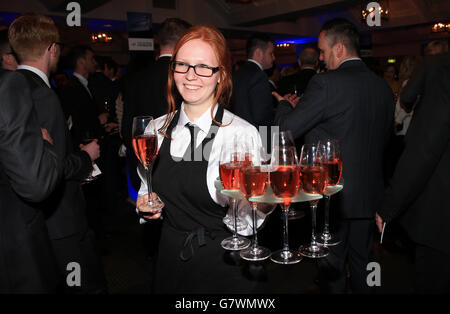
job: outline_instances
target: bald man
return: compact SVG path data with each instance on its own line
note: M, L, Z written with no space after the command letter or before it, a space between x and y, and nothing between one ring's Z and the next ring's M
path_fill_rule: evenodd
M301 96L306 88L310 79L316 74L318 68L319 62L319 55L316 49L308 47L303 49L299 55L298 60L300 71L294 74L285 77L280 80L279 86L280 94L283 95L290 93L292 94L294 93Z

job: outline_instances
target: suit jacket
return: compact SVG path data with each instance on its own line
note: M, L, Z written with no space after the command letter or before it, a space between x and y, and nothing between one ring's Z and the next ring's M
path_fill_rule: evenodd
M235 114L244 119L258 128L260 126L271 126L273 123L273 108L271 91L267 75L258 66L258 65L250 61L246 61L234 74L233 80L232 110Z
M130 148L132 135L132 125L133 117L141 115L149 115L155 118L159 117L167 113L168 109L167 94L168 71L170 64L171 57L165 56L160 58L152 65L136 73L129 78L127 82L123 99L124 103L124 108L122 124L122 135L125 142Z
M279 83L279 87L281 95L284 95L289 93L293 94L296 89L298 95L303 94L310 80L316 73L316 71L312 69L304 69L296 73L282 78Z
M389 187L386 191L383 205L379 213L382 218L388 222L397 217L414 242L445 252L450 255L450 245L448 239L450 239L450 212L448 198L450 191L450 183L448 179L450 172L450 54L448 53L425 62L424 66L412 77L401 96L402 102L409 107L413 104L418 93L422 94L421 100L414 109L414 114L405 138L405 148L398 162Z
M101 137L104 133L97 116L102 112L99 112L93 99L89 93L77 77L72 76L68 84L61 89L60 98L65 117L67 120L71 115L73 125L70 131L73 139L73 143L77 148L84 136L85 132L90 132L97 137Z
M117 99L119 92L119 85L115 82L112 81L101 72L96 72L90 76L88 86L92 94L94 102L96 103L97 111L99 113L107 112L109 115L108 121L116 121L115 106L115 100Z
M49 292L55 289L58 280L57 267L48 235L43 213L35 205L49 196L59 182L59 177L62 172L62 164L53 147L42 139L39 123L33 106L30 88L22 75L16 72L0 71L0 128L0 293L38 293Z
M40 206L45 214L50 238L55 239L64 238L71 235L84 233L87 228L87 223L85 213L85 202L82 190L79 182L88 175L92 169L92 163L88 154L83 151L74 152L70 134L65 122L64 115L58 98L55 92L45 84L45 82L37 75L31 71L27 70L18 70L27 80L31 88L33 104L37 113L39 124L48 130L54 141L54 146L57 153L64 160L64 177L56 189Z
M344 189L337 196L343 217L348 218L365 218L374 217L376 211L382 200L384 187L382 165L384 149L393 124L394 104L390 88L384 81L368 69L362 61L358 60L343 62L338 69L315 75L310 81L304 94L294 110L287 101L280 102L276 117L281 129L292 131L295 138L305 134L305 143L312 143L328 138L333 138L340 141L343 166Z

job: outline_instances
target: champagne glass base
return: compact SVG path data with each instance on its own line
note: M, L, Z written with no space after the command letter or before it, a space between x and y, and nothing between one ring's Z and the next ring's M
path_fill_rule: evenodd
M298 251L294 251L290 250L287 251L281 250L274 252L271 255L270 259L274 262L280 264L295 264L301 261L302 257Z
M333 246L338 245L341 241L335 235L331 234L327 233L329 234L321 234L316 240L317 244L321 246Z
M258 246L255 248L251 246L251 247L241 251L240 254L241 258L245 260L252 261L259 261L264 260L270 257L271 253L269 249L264 247Z
M238 217L237 220L237 232L245 230L248 226L248 223L243 219ZM232 228L228 228L233 231L234 231L234 217L225 216L223 219L224 224L228 226L233 226Z
M325 257L329 254L329 250L326 247L322 246L323 247L315 246L311 246L305 247L307 246L301 246L299 249L301 255L306 257L313 258L321 258Z
M227 249L225 250L237 251L248 248L250 246L251 242L249 239L242 237L237 236L239 237L229 237L222 240L221 244L222 248Z

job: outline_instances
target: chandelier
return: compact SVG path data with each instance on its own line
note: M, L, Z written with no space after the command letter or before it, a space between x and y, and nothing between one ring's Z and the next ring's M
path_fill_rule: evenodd
M380 18L385 20L389 19L390 13L388 0L382 0L380 1L373 1L369 3L371 3L373 2L378 3L379 7L378 12L379 10ZM366 21L367 17L373 18L375 13L375 9L376 8L372 7L367 8L368 4L367 2L362 8L361 13L361 17L363 21Z
M102 42L106 43L111 41L112 39L113 38L106 33L99 33L95 34L93 33L91 37L92 41L92 42L96 43L98 42Z
M444 31L450 32L450 23L435 23L432 28L432 32L446 32Z

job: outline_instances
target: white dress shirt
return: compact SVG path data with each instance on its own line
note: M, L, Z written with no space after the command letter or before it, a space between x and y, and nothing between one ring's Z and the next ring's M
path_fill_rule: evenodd
M46 84L50 89L51 87L49 81L49 80L46 74L37 68L27 65L19 65L17 68L17 70L22 69L28 70L38 75Z
M259 134L256 128L248 122L224 109L222 124L227 125L219 128L214 140L208 162L207 175L207 185L211 198L218 204L222 206L229 206L230 199L217 191L214 185L214 181L219 177L219 162L221 147L226 143L231 143L234 136L239 135L238 139L252 140L259 148L263 145ZM194 121L190 120L184 111L184 102L180 109L180 116L177 124L172 131L172 141L170 147L170 153L172 157L182 158L186 150L190 144L191 137L189 129L185 125L189 122L199 127L200 131L197 134L196 142L198 147L208 134L212 123L211 113L211 109L206 110L203 115ZM247 229L238 232L243 235L250 235L253 233L252 228L252 213L250 205L245 199L238 202L238 216L246 220L248 224ZM139 190L138 197L148 193L145 173L141 173L142 168L138 166L138 173L141 179L141 186ZM163 125L166 115L155 119L155 126L157 131ZM263 212L257 211L257 227L262 224L266 216ZM158 134L158 147L160 147L164 138L161 134ZM227 216L232 215L231 209L227 212ZM232 230L234 229L233 225L226 225ZM141 218L140 222L144 224L145 220ZM214 111L214 116L217 110L217 105ZM174 181L180 178L173 178Z
M406 112L400 104L400 98L399 96L396 103L395 114L395 122L398 124L403 124L403 128L399 131L395 130L396 135L406 135L410 123L412 118L413 113L412 109L410 113ZM405 80L402 85L402 88L404 88L409 80Z

